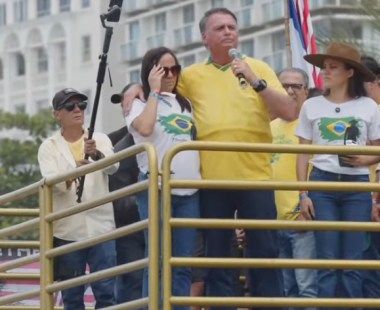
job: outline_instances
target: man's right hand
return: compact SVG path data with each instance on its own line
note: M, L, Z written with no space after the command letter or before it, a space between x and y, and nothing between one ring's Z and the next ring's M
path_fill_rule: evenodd
M141 85L136 83L130 87L129 88L126 92L124 92L121 104L124 116L128 116L131 110L133 101L135 98L139 98L141 100L145 102L144 94Z
M300 204L301 207L300 214L301 217L298 219L303 220L314 220L315 216L315 213L312 201L310 201L312 200L308 197L301 199Z

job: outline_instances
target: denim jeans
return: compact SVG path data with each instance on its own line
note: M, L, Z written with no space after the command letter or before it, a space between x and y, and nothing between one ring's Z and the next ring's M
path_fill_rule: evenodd
M116 277L115 286L115 292L116 304L118 304L142 298L141 297L142 289L143 269L123 274ZM129 263L144 258L145 248L144 237L142 231L117 239L116 238L117 258L117 264L119 265Z
M172 256L177 257L193 257L195 250L196 228L176 228L172 234ZM199 195L197 191L195 194L182 196L176 195L171 195L172 205L172 217L177 218L199 218ZM179 268L174 268L172 274L172 296L189 296L191 287L191 267L183 267ZM137 198L137 202L141 220L148 219L148 195L147 191L138 193ZM145 297L149 296L148 287L148 271L145 267L144 271L143 282L143 289L142 296ZM148 243L148 231L146 229L144 233L146 248L145 252L146 258L148 255L149 246ZM173 310L189 310L191 307L172 307ZM140 173L139 180L146 178L146 177ZM159 207L161 211L161 194Z
M309 195L313 203L315 211L315 219L319 221L352 221L365 222L370 221L371 210L372 204L370 192L348 191L312 191ZM366 232L341 231L315 231L316 249L317 259L362 259L366 243ZM362 271L358 270L343 270L340 272L334 269L320 269L318 272L318 296L322 298L329 298L336 297L336 290L339 288L341 296L347 298L360 298L363 296L362 289ZM312 181L360 182L369 182L369 175L349 175L337 174L323 171L314 167L309 178Z
M308 231L304 232L292 230L279 231L280 241L280 258L311 259L315 259L316 255L315 250L315 246L314 231ZM315 298L317 297L317 271L314 269L283 269L284 285L285 297L300 297L304 298L308 297ZM315 307L299 308L289 307L288 310L315 310Z
M242 219L276 219L276 211L273 191L263 190L203 190L201 193L201 213L203 218L233 219L237 209L238 217ZM252 268L248 270L249 276L249 286L251 296L260 297L283 297L282 273L280 269L265 268L265 269ZM252 258L278 258L278 239L277 231L260 229L258 230L246 230L246 237L247 241L246 250L246 256ZM231 257L231 249L230 242L233 233L233 229L205 229L205 257ZM231 296L233 295L231 270L226 268L209 268L205 279L206 291L207 296ZM210 308L210 310L229 310L236 309L236 307L215 306ZM283 309L281 308L265 308L255 307L255 310L269 309Z
M77 276L84 275L86 271L86 264L88 264L91 273L117 266L116 265L116 257L115 244L114 239L94 246L70 253L58 257L56 263L61 264L66 270L68 274L77 275ZM91 287L96 301L95 309L104 308L110 306L115 305L114 290L114 278L108 278L91 283ZM84 299L85 285L79 286L63 290L62 295L65 310L85 310ZM57 247L71 243L73 242L55 238L55 246Z
M380 270L363 270L363 297L368 298L380 298ZM367 233L368 241L368 246L364 252L363 259L376 260L380 260L380 232L371 232ZM378 308L369 308L367 309L374 310Z

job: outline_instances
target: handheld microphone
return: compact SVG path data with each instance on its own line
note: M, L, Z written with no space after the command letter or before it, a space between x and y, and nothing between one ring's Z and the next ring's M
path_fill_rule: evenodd
M236 75L238 79L240 87L242 88L246 88L248 85L247 80L246 82L245 76L241 73L237 73ZM228 54L233 60L239 58L240 54L237 49L233 48L231 48L228 53Z

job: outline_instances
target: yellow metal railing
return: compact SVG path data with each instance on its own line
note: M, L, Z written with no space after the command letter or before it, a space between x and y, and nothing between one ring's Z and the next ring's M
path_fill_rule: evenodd
M252 181L208 180L172 180L170 170L172 158L179 152L189 150L276 153L345 154L357 154L380 155L380 147L361 147L349 148L342 146L290 145L234 143L204 142L187 142L172 147L166 154L163 161L162 181L163 231L163 271L162 275L163 295L163 309L170 310L174 306L229 306L252 307L335 307L341 308L364 307L380 307L380 300L372 299L337 299L307 298L243 297L184 297L172 296L172 268L183 266L217 268L227 267L232 268L295 268L380 269L380 261L334 260L269 259L239 258L188 258L172 257L172 228L194 227L206 229L213 228L273 229L320 230L380 231L379 223L298 221L260 220L242 220L202 219L179 219L171 218L171 188L223 189L269 189L292 190L331 190L380 191L379 183L335 182L298 182Z
M158 292L159 248L158 234L159 236L158 219L159 214L158 205L158 170L156 153L154 147L148 143L134 146L95 163L78 168L71 172L44 179L37 183L20 190L1 196L0 201L1 205L35 194L39 191L40 205L40 210L18 209L6 209L0 210L0 215L17 216L36 216L40 215L39 219L34 219L0 230L0 237L4 238L16 234L40 227L40 254L33 255L0 264L0 279L35 279L40 278L40 289L7 296L0 298L0 309L47 309L62 309L62 307L54 307L53 300L53 293L66 288L88 283L102 279L137 270L148 266L150 271L149 284L150 297L106 308L115 310L120 309L134 309L147 306L151 309L158 310L159 299ZM133 194L148 189L149 205L149 219L120 228L99 236L53 249L52 245L53 234L52 227L54 221L89 209L125 196ZM98 199L78 204L63 211L53 213L52 202L52 189L54 185L106 167L125 158L135 155L142 152L147 152L149 167L149 180L137 183L118 190ZM149 258L144 259L80 277L57 283L53 283L53 267L52 262L54 257L100 243L105 241L115 239L148 228L149 238ZM6 272L12 269L40 260L40 276L24 274L15 275ZM38 247L38 242L18 241L1 241L2 246L13 247L21 246ZM17 306L9 304L40 296L40 307Z
M6 272L12 269L34 262L41 261L41 289L0 298L0 309L32 309L53 309L52 294L66 288L143 268L148 265L150 274L149 281L150 297L106 308L111 310L140 308L146 306L151 310L159 310L159 285L158 281L159 253L158 171L156 153L151 143L135 146L96 163L79 168L73 172L46 179L20 190L0 196L0 204L5 206L8 202L27 197L40 191L40 215L38 210L15 209L0 209L0 215L15 216L40 216L40 217L0 230L0 238L4 238L40 227L40 253L8 262L0 264L0 279L35 278L30 275L14 275ZM171 188L183 188L276 189L289 190L310 189L372 191L380 191L380 185L376 183L298 182L206 180L172 180L170 173L171 159L179 152L187 150L204 150L219 151L305 153L322 154L367 154L376 155L380 154L380 147L360 147L352 148L338 147L232 143L202 142L191 142L177 145L168 151L164 159L162 175L163 241L163 272L162 276L163 292L163 309L168 310L174 305L211 306L219 305L248 307L257 306L263 307L288 306L304 307L308 306L319 307L380 307L380 300L372 299L337 299L230 297L175 297L171 295L171 269L178 266L247 268L251 267L266 268L321 268L380 269L380 261L267 259L239 258L186 258L172 257L171 248L171 228L184 227L213 228L275 229L380 231L380 226L376 223L342 222L308 222L268 220L225 220L179 219L171 218ZM98 237L52 249L52 225L55 220L83 211L124 196L136 193L147 188L149 189L149 219L113 231ZM115 162L144 151L148 153L150 168L150 176L148 181L140 182L113 192L97 200L81 203L76 206L56 213L52 213L52 186L56 184L105 167ZM56 283L52 282L52 261L54 257L147 228L149 225L149 259L144 259L103 271ZM41 307L33 307L10 305L15 302L40 295ZM27 241L5 241L0 242L1 246L14 247L21 246L36 247L38 243Z

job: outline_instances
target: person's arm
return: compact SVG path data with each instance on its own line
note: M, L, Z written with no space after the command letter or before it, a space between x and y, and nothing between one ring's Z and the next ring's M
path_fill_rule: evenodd
M343 155L345 156L341 156L342 161L353 166L369 166L380 162L380 156L376 155ZM370 141L370 145L373 146L380 146L380 139L378 140L374 140Z
M102 133L95 133L92 140L85 140L85 152L88 153L93 161L96 161L114 154L112 143L108 136ZM119 162L117 162L103 169L103 173L110 175L114 173L118 170L119 166Z
M288 121L292 121L296 119L296 104L289 95L285 92L281 92L275 89L268 85L265 89L259 92L267 106L271 120L272 120L278 117ZM232 61L232 70L235 75L239 73L243 74L247 82L251 85L259 78L253 71L250 67L248 63L243 60L237 59Z
M158 101L159 92L161 88L161 81L164 74L164 70L159 66L154 65L152 69L149 74L148 81L149 79L150 93L147 102L144 109L141 114L136 117L133 121L131 125L141 136L146 137L150 136L154 130L157 122L157 115Z
M313 204L311 200L308 195L308 191L300 191L300 203L301 209L299 219L304 220L312 220L315 218L315 214ZM310 154L298 154L297 157L296 165L297 181L307 181L308 177L308 173L309 165ZM311 144L311 141L299 137L299 144Z
M153 92L149 97L145 107L141 114L134 119L131 125L141 136L146 137L150 136L154 130L157 120L158 97L158 92Z
M132 108L132 104L134 100L134 99L138 98L142 101L144 102L147 100L145 99L141 84L136 83L132 85L123 93L123 96L121 104L123 112L124 117L128 116Z
M38 152L38 161L40 170L42 177L46 177L55 175L64 172L59 169L57 162L58 158L56 158L56 151L53 146L53 144L49 141L44 141L40 146ZM54 185L54 190L62 192L69 190L74 182L74 180L68 180L65 182Z

